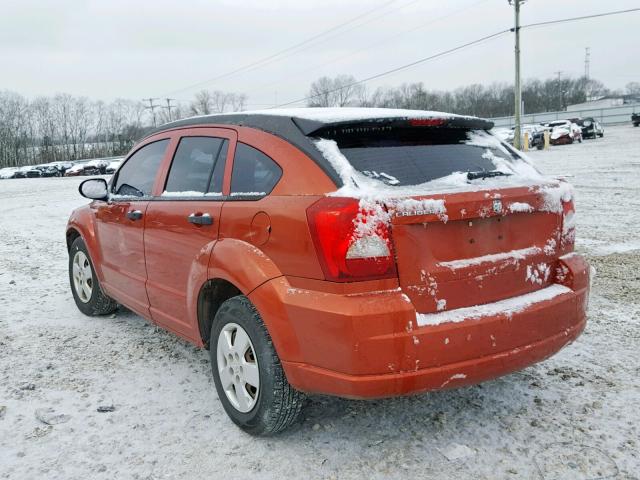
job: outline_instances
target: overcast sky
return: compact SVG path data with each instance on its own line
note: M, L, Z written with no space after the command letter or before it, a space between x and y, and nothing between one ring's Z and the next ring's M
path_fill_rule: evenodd
M170 97L188 101L196 90L204 87L248 94L250 107L270 106L304 97L312 81L319 76L346 73L361 79L512 26L513 10L505 0L191 0L102 0L98 1L68 0L0 0L0 89L12 90L30 97L64 92L107 100L117 98ZM640 12L522 31L523 77L550 77L560 71L576 77L584 73L585 46L591 47L591 75L612 88L621 88L630 81L640 81L640 45L638 39L640 16ZM450 89L472 83L513 82L513 35L507 35L370 83L368 88L420 81L431 89ZM522 24L640 6L639 0L529 0L522 8ZM259 68L187 89L186 88L262 59L357 17L362 17Z

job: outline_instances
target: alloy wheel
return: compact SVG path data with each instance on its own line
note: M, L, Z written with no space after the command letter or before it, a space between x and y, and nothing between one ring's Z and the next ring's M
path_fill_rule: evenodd
M89 260L85 253L79 250L75 254L72 266L72 273L75 292L80 300L84 303L88 303L90 300L92 295L94 283L93 282L93 274Z
M253 345L247 333L240 325L233 323L228 323L222 329L218 337L217 346L217 363L219 378L228 400L237 411L244 413L250 412L257 403L260 384L258 362Z

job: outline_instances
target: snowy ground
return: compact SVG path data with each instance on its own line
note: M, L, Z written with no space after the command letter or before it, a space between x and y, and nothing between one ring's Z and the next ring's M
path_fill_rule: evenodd
M531 154L545 172L570 175L578 191L579 247L597 269L587 331L578 341L547 361L510 376L473 387L406 398L361 402L319 397L310 400L301 423L287 433L271 439L253 439L231 424L216 398L207 355L123 309L113 317L89 318L78 313L68 288L64 227L70 209L84 202L75 189L81 179L33 179L0 181L0 479L101 479L228 478L232 475L260 478L327 478L550 479L640 478L640 362L637 355L640 330L640 131L627 126L607 129L605 138ZM114 406L114 412L97 412L103 406ZM50 427L36 417L55 423Z

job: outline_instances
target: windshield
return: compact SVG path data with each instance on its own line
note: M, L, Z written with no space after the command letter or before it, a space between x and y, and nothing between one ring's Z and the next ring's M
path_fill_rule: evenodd
M380 181L389 186L403 186L418 185L451 176L452 174L502 171L510 174L517 170L515 163L525 163L518 154L493 136L484 131L470 130L455 128L404 128L376 131L371 134L355 129L335 135L330 139L335 141L340 152L348 161L352 167L364 176Z

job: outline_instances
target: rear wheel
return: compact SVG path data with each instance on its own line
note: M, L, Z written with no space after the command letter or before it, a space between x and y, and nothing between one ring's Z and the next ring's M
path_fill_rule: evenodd
M305 396L289 385L270 336L259 314L249 299L244 296L236 296L224 302L216 314L211 331L209 347L215 385L220 400L226 412L234 423L252 435L270 435L285 430L297 420Z
M116 310L118 304L103 292L96 274L88 251L82 238L78 237L72 244L69 253L69 275L72 293L78 309L87 315L93 316L109 314Z

